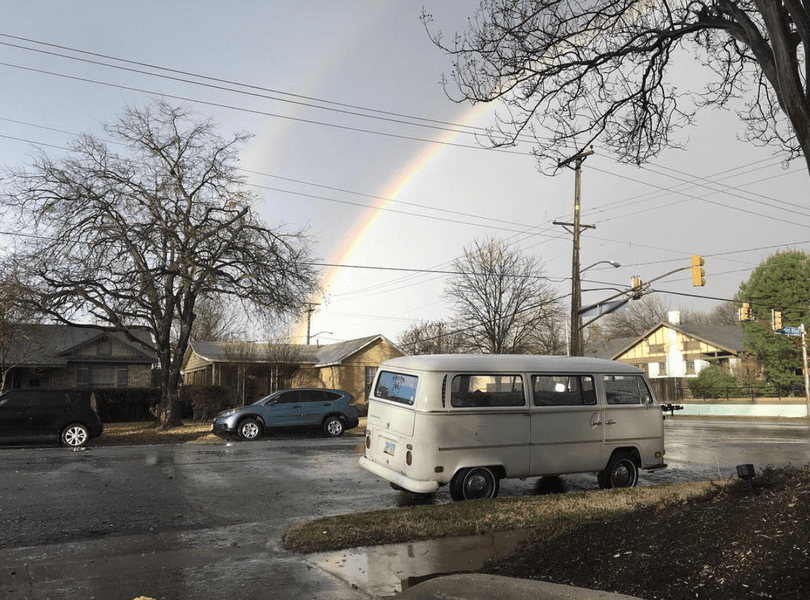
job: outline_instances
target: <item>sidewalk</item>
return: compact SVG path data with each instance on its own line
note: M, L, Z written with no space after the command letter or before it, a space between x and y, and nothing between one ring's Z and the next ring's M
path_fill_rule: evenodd
M640 600L633 597L617 594L567 586L546 582L507 578L494 575L472 574L461 574L432 579L406 590L394 597L397 600Z

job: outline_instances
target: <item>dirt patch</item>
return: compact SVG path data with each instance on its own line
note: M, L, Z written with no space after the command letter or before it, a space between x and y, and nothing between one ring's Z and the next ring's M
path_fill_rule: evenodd
M156 428L154 422L139 422L135 423L113 423L105 424L103 434L89 443L93 446L128 445L145 445L183 443L217 443L225 441L211 433L211 424L200 422L185 422L182 426L169 429L162 429Z
M751 598L805 599L810 597L810 469L806 468L765 469L755 480L755 492L751 493L743 481L734 479L698 498L666 502L632 511L614 519L572 525L555 533L544 532L526 541L514 554L487 565L484 572L520 578L541 580L630 595L645 599L684 600L688 599L743 600Z

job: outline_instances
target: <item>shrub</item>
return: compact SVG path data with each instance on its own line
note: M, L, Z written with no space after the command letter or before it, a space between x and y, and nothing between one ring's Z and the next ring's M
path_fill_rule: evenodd
M100 418L104 423L141 421L153 419L149 409L158 404L160 399L160 390L155 388L129 388L125 389L106 389L94 390Z
M706 398L721 398L740 397L745 395L745 391L738 385L734 377L724 371L718 365L711 365L701 371L696 378L690 378L687 383L690 390L695 397Z
M206 420L210 419L226 405L228 397L228 389L222 386L210 385L187 385L180 388L180 401L189 404L193 408L194 419Z

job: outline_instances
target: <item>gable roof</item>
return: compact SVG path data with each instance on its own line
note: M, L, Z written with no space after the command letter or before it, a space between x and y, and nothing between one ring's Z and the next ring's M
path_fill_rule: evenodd
M140 360L130 358L129 362L153 363L157 356L143 347L132 342L121 332L108 332L102 329L93 327L78 327L56 324L29 324L15 327L13 340L9 350L8 363L15 363L20 366L39 367L56 367L66 365L75 350L103 338L109 338L131 349L140 356ZM151 335L145 329L133 331L134 335L149 345L151 342Z
M238 361L257 363L269 362L276 348L279 361L319 367L338 365L353 355L380 340L384 341L404 354L406 354L380 334L338 343L320 346L301 344L272 344L268 342L245 342L250 345L250 350L238 357L239 349L228 342L209 342L191 341L186 352L186 361L192 352L211 363L228 363Z
M738 325L673 324L666 321L662 321L637 338L621 338L625 345L618 347L611 347L613 354L608 357L615 360L639 343L650 337L661 328L670 328L683 335L719 348L736 356L746 350L743 344L744 334L743 328Z

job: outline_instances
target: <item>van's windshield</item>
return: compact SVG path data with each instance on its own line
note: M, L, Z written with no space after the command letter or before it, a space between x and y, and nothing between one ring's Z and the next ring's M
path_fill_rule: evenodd
M383 371L378 378L375 390L375 396L382 399L391 400L402 404L413 405L415 401L416 392L418 381L418 377L405 374Z

